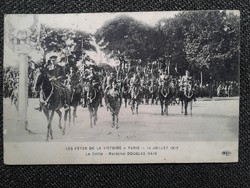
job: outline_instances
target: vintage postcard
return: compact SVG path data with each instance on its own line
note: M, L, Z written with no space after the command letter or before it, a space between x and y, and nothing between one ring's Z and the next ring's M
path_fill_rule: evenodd
M240 12L236 10L217 10L213 11L137 12L108 13L56 14L5 14L4 27L4 69L3 88L4 126L3 130L4 142L4 163L9 165L32 164L104 164L127 163L191 163L238 162L239 116L239 98L240 34Z

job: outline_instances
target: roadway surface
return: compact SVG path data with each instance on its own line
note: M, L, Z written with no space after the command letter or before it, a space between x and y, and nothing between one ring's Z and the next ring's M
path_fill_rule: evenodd
M105 107L99 108L98 115L98 121L96 126L91 129L89 115L88 109L78 106L76 124L66 125L66 134L62 136L62 133L58 126L58 117L56 113L52 123L53 135L54 137L53 142L105 142L128 141L237 141L238 137L239 122L238 118L239 112L239 97L229 98L199 99L193 104L193 114L185 116L181 113L181 105L169 106L169 115L160 115L160 105L139 105L139 115L132 115L130 107L125 108L123 103L119 117L119 129L112 128L111 116ZM4 99L4 141L9 142L41 142L45 141L47 132L47 121L44 114L34 109L38 104L38 99L28 99L28 116L29 128L35 134L28 134L18 123L18 114L15 106L10 104L10 98Z

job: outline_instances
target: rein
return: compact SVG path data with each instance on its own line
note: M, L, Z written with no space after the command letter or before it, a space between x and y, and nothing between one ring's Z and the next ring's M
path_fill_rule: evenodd
M192 94L188 96L186 93L185 91L184 94L187 98L191 98L193 96L193 92L191 91Z
M193 92L190 86L189 89L187 86L185 90L184 89L184 94L187 98L191 98L193 96ZM192 93L191 94L191 95L188 94Z
M94 97L93 98L89 97L88 96L88 100L89 98L91 103L96 97L96 93L95 89L93 89L94 93Z
M169 89L168 87L168 91L165 96L163 93L163 89L162 87L161 92L162 95L165 99L168 95L169 93Z
M45 101L41 101L40 99L40 102L45 102L45 104L46 106L48 102L52 95L54 91L54 87L52 83L51 82L52 87L51 91L48 97ZM44 92L42 88L42 92L44 99L45 97ZM43 84L42 85L43 87Z
M166 88L165 84L164 84L161 89L161 93L164 98L165 98L169 95L170 91L169 85L167 88ZM163 94L164 87L165 88L167 89L167 93L165 94Z

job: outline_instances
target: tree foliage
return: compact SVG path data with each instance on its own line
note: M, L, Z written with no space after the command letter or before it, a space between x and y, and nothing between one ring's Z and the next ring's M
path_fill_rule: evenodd
M90 34L89 34L85 32L75 30L65 29L52 28L42 24L41 28L40 41L40 45L44 52L44 55L51 52L57 52L65 55L65 57L68 57L69 63L74 64L79 60L81 59L84 50L95 50L93 46L90 43L91 38Z
M238 80L239 40L239 17L231 12L225 11L188 11L179 13L173 18L160 20L153 28L130 17L122 16L108 22L95 33L96 40L102 45L105 52L110 55L120 60L126 59L128 61L144 66L155 61L160 61L169 64L171 74L178 69L178 73L183 74L185 69L189 69L194 76L199 77L200 72L203 72L205 82L212 78L218 80Z

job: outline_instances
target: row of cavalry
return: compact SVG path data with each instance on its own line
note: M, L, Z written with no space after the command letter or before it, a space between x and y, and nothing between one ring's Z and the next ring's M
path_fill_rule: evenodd
M34 91L39 93L40 108L39 110L44 112L48 122L47 131L47 136L46 140L53 139L52 126L52 121L55 113L57 113L59 117L59 127L65 135L66 121L70 123L73 119L74 124L77 117L76 113L78 105L87 106L90 116L90 126L96 125L98 118L97 114L98 112L98 108L102 106L103 97L108 111L110 111L112 119L111 127L118 129L119 127L119 113L123 102L125 107L129 104L133 115L134 114L138 114L138 108L141 103L149 104L149 100L153 104L159 101L161 108L161 115L168 114L168 106L173 102L177 101L182 104L181 112L183 113L183 106L184 108L184 114L187 115L187 108L190 103L190 112L192 115L192 102L194 99L194 91L191 82L181 86L177 84L173 84L173 80L169 79L163 80L162 85L152 84L150 86L146 86L139 83L135 83L131 85L128 81L123 81L116 79L110 79L109 84L104 84L96 83L93 75L88 79L84 78L80 73L75 72L65 84L59 81L59 78L51 77L46 70L41 70L35 75L34 84ZM63 114L61 109L64 109L64 126L62 126L62 118Z

